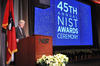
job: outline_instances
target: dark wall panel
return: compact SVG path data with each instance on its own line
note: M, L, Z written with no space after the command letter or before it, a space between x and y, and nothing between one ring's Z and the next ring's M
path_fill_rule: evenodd
M0 2L0 41L1 39L1 0ZM1 56L1 40L0 42L0 66L2 66L1 63L1 59L2 61Z
M31 0L33 1L33 5L37 7L45 9L46 8L50 7L50 0Z
M0 0L0 66L6 66L6 60L5 62L6 57L5 50L6 50L5 45L5 32L2 31L2 25L1 27L2 23L3 17L6 4L7 0Z

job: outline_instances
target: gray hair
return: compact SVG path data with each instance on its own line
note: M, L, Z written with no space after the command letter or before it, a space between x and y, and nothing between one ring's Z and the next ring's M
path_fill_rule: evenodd
M19 20L18 24L25 23L25 21L23 20Z

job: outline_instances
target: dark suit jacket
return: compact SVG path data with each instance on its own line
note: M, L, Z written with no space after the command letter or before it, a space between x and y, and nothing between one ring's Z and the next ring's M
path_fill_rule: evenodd
M19 27L16 27L16 37L17 39L22 39L22 38L25 38L26 36L24 30L21 28L22 29L22 33L21 33L21 31L20 31ZM23 33L23 34L22 34Z

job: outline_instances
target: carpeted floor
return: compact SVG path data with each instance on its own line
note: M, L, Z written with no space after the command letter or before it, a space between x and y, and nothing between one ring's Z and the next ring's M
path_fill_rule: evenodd
M66 65L69 66L100 66L100 58L93 58L95 59L84 60L84 61L72 62L70 64L70 62ZM13 65L8 65L11 66L15 66Z
M92 59L81 61L70 63L67 64L67 66L100 66L100 58L95 58L97 59Z

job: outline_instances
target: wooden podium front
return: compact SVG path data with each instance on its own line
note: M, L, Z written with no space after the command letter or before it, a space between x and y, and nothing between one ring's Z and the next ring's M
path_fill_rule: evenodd
M52 55L52 50L53 52L52 47L52 38L53 37L49 36L35 35L34 36L28 37L19 41L18 45L17 43L18 51L15 55L15 65L18 66L36 66L36 60L40 58L41 57L43 56L41 55Z

